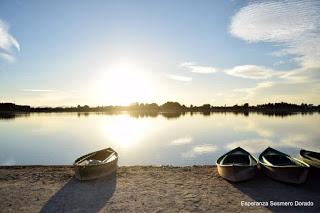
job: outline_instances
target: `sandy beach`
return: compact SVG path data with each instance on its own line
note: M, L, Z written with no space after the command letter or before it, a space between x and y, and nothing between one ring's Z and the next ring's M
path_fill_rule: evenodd
M268 212L272 211L281 212L320 212L320 193L319 174L314 172L310 174L306 183L301 185L292 185L274 181L258 173L255 179L240 183L231 183L219 177L216 167L212 166L170 167L139 166L119 167L117 173L112 176L94 181L80 182L75 179L72 167L68 166L1 166L0 171L0 212L132 212L214 212L218 211L237 212L249 211L260 212ZM313 207L299 207L251 206L263 201L287 202L304 201L313 203Z

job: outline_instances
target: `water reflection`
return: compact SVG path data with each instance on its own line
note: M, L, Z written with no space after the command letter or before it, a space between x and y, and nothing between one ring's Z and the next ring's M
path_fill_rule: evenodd
M184 137L183 137L175 139L173 141L172 140L170 144L173 145L183 145L192 143L192 137L188 136Z
M0 112L0 120L6 120L15 119L17 117L28 117L31 115L28 113L22 113L6 112Z
M245 149L251 153L255 153L256 154L261 152L261 147L275 147L276 144L271 141L272 140L266 139L251 139L247 140L243 140L235 141L225 146L226 149L229 150L233 149L237 147L241 147Z
M113 118L111 122L108 120L101 125L102 131L107 141L111 141L118 147L127 149L137 145L142 139L145 135L148 130L148 126L147 123L143 122L139 122L139 120L133 119L125 115L120 115L118 116ZM108 145L107 143L106 146Z
M200 113L166 113L162 114L154 113L131 113L120 112L116 113L33 113L25 115L14 115L4 116L9 118L0 120L0 165L27 164L71 164L75 158L81 155L110 146L119 151L119 165L177 165L214 164L216 159L225 152L235 147L240 146L257 155L269 145L290 154L297 156L300 148L320 151L319 138L320 115L318 113L312 114L300 114L282 117L276 116L266 116L252 112L248 115L231 113L211 113L205 116Z
M205 144L203 145L199 145L192 148L193 149L188 152L185 152L181 154L182 157L187 158L194 158L200 155L208 154L216 152L218 148L217 147L216 145Z

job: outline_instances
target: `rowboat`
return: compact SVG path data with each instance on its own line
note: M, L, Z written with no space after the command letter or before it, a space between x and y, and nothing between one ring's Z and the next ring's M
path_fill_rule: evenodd
M302 161L310 165L311 166L318 168L320 168L320 153L306 150L301 149L303 150L300 150L300 154Z
M258 160L248 152L240 147L238 147L223 155L219 158L218 159L216 163L218 170L219 175L224 178L230 181L234 182L238 182L247 180L253 178L256 173L257 168Z
M73 166L75 173L75 177L80 180L89 180L96 179L102 177L107 176L113 173L117 170L118 165L118 153L111 148L106 148L108 149L104 149L94 152L90 153L76 159L73 165Z
M260 154L259 158L259 162L264 173L268 176L276 180L289 183L300 184L306 181L308 175L309 169L309 165L297 159L279 151L269 147Z

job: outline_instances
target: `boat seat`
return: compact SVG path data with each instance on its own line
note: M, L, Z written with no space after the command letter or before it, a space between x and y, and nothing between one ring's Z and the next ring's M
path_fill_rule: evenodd
M229 154L231 155L227 155L221 160L221 164L226 165L234 164L243 165L250 165L251 161L250 157L248 155L240 154Z

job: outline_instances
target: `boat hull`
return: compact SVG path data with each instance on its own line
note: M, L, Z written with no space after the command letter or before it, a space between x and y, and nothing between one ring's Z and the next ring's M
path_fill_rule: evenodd
M308 164L313 167L320 169L320 159L313 158L309 156L308 157L308 153L312 152L310 151L302 150L300 151L301 159L302 161Z
M256 174L257 169L257 165L253 166L247 166L229 165L225 165L227 166L221 165L217 165L218 172L220 176L232 182L239 182L248 180L253 178Z
M225 179L232 182L239 182L248 180L254 177L256 174L258 164L258 160L254 157L248 152L240 147L238 147L221 156L217 161L216 163L219 175Z
M119 160L116 160L111 163L102 165L92 166L76 166L74 167L75 177L79 180L91 180L101 178L110 175L115 172L117 171L117 166L118 168L117 161Z
M273 179L278 181L296 184L300 184L305 182L307 178L309 172L309 168L305 167L275 167L262 164L261 163L261 168L264 173L269 177Z
M296 184L300 184L305 182L307 178L309 171L310 166L307 164L299 160L279 151L269 147L260 154L259 159L260 166L263 172L269 177L275 180L288 183Z
M307 159L309 158L301 157L301 160L306 163L313 167L320 169L320 162L316 162L312 160Z

